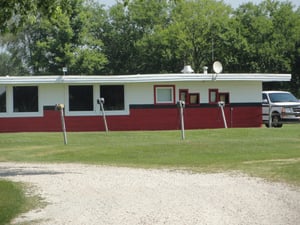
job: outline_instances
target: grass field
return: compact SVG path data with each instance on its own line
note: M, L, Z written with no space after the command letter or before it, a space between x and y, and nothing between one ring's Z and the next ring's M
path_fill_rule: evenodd
M5 180L0 180L0 224L5 224L10 221L11 218L22 211L21 209L24 204L25 200L25 196L24 195L21 187L19 184L10 182Z
M80 163L151 168L175 168L192 170L196 172L215 172L240 171L253 176L258 176L274 181L284 182L300 186L300 125L286 125L280 129L255 128L191 130L186 131L186 140L181 140L180 131L164 131L112 132L106 133L102 132L68 133L68 145L64 145L62 133L0 133L0 162L11 162L66 163ZM19 185L0 179L0 223L8 221L20 212L21 208L29 205L23 201L24 195ZM4 196L15 196L18 200L12 200ZM10 207L10 201L14 204Z
M261 176L273 180L289 182L300 185L300 125L286 125L280 129L255 128L191 130L186 131L186 140L181 140L180 131L165 131L111 132L107 134L103 132L68 133L68 145L64 145L62 133L12 133L0 134L0 161L37 162L83 163L138 167L161 167L184 168L200 171L207 171L214 172L218 171L239 170L255 176Z
M13 218L20 213L28 211L28 210L37 207L35 206L41 205L41 199L37 196L26 196L24 192L25 189L29 189L29 187L24 187L24 184L21 183L11 182L7 180L1 180L0 178L0 223L1 225L8 224L11 220Z

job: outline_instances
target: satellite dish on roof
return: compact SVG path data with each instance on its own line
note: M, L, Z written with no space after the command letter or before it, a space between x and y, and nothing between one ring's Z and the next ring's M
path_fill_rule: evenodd
M217 61L216 60L213 64L213 69L216 74L218 74L222 72L223 68L221 62Z

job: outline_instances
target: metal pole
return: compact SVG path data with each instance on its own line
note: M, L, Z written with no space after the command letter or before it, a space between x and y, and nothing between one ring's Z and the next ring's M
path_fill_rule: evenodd
M105 114L103 103L104 102L100 101L100 107L102 112L105 128L106 132L108 132L108 128Z
M225 116L224 109L223 110L224 106L224 102L219 102L219 106L221 110L222 114L223 121L224 123L224 127L227 128L227 124Z
M269 104L269 122L268 120L269 124L269 128L272 128L272 104Z
M184 122L184 117L183 106L182 102L178 103L180 104L180 116L181 130L181 135L183 141L185 138Z
M64 115L63 108L60 109L61 115L61 120L63 133L64 139L64 143L66 146L67 142L67 137L65 124Z
M230 118L230 125L232 129L233 126L233 112L234 108L232 107L231 106L230 111L231 115L230 116L231 120Z

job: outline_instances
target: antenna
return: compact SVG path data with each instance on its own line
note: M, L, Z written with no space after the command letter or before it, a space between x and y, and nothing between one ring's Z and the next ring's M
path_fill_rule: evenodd
M216 74L218 74L222 72L223 68L221 62L217 61L216 60L213 64L213 69Z

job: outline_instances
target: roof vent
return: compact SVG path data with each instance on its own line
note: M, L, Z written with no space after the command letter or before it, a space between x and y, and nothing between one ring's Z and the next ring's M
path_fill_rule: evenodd
M203 73L206 74L208 73L208 68L209 67L205 66L203 68Z
M191 67L190 65L185 65L183 69L180 71L183 73L194 73L194 71Z

